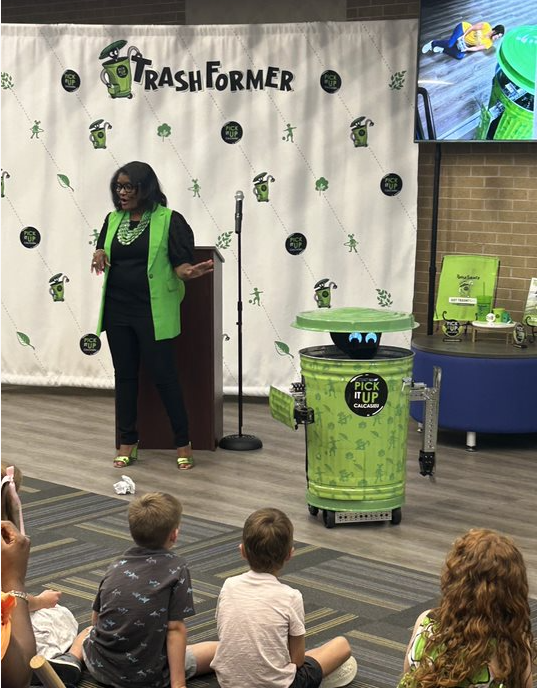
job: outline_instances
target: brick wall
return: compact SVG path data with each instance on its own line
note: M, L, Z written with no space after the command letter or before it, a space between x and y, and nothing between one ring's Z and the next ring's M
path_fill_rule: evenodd
M120 24L185 24L185 0L120 0L2 0L2 22L7 23L39 23Z
M419 14L419 0L347 0L347 20L362 20L401 19L416 18Z
M439 274L442 255L452 253L474 253L499 256L501 263L496 302L505 307L516 317L521 316L529 286L529 278L537 275L537 145L517 143L511 144L447 144L442 145L442 167L439 214L437 268ZM144 0L87 0L2 0L3 22L51 23L58 22L89 23L131 23L184 24L186 3L193 0L155 0L151 4ZM420 144L419 162L417 258L415 268L414 312L419 323L426 323L434 153L434 144ZM358 20L414 18L418 16L419 0L347 0L347 20Z

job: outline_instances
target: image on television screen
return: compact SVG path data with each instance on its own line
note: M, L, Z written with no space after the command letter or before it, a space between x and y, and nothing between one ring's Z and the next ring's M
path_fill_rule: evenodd
M537 73L537 0L421 0L417 78L416 141L537 141L537 122L535 116L535 88Z

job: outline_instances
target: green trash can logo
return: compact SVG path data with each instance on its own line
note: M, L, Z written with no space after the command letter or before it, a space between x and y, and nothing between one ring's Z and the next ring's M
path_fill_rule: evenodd
M337 289L337 284L327 278L324 278L316 283L314 287L315 292L314 294L314 298L319 308L331 308L331 289Z
M360 116L353 121L350 125L351 131L350 137L354 144L354 147L368 147L368 126L374 126L374 122L370 119L364 116Z
M126 56L120 56L120 52L127 44L127 40L118 40L113 43L102 50L99 56L99 60L108 60L103 65L100 77L102 82L106 85L109 95L113 98L132 98L133 94L131 93L132 77L130 62L133 55L141 56L141 52L134 46L129 47Z
M50 278L49 283L49 292L51 295L54 302L64 302L64 297L65 291L64 284L69 282L69 278L61 272Z
M269 202L269 183L275 181L275 178L271 175L265 172L262 172L254 177L253 181L254 185L253 192L256 197L258 202Z
M92 123L89 127L90 131L89 140L92 142L94 149L106 149L106 129L111 129L112 125L108 122L105 122L102 118Z

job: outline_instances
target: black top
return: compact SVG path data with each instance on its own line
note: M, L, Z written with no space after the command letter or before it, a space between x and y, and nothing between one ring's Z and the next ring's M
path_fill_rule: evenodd
M111 263L108 276L105 300L105 319L119 316L151 317L149 284L147 277L147 265L149 250L149 227L141 235L130 244L125 246L119 242L116 233L111 245ZM169 260L173 268L185 263L193 263L194 241L193 231L180 213L172 211L169 230L168 249ZM103 249L108 226L109 214L105 220L96 245L96 249ZM131 230L138 225L138 221L130 221Z

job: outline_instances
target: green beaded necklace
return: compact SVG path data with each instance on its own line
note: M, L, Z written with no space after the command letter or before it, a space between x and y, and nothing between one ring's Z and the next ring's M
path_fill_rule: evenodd
M135 227L131 229L130 224L130 213L125 213L118 228L117 235L119 243L125 246L129 245L135 241L145 230L149 225L151 217L151 211L146 210L138 223Z

